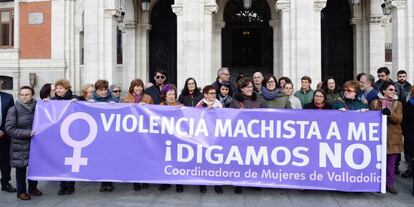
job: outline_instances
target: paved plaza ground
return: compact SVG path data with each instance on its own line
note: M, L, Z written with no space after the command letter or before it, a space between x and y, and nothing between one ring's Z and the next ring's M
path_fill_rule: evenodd
M76 192L71 195L58 196L57 193L59 186L59 182L39 182L39 188L45 195L33 198L29 201L21 201L17 199L15 193L0 192L0 207L16 207L20 206L35 207L91 207L95 206L104 207L112 207L116 206L127 207L131 206L150 207L184 207L188 206L201 207L226 206L237 207L266 207L270 206L293 207L351 207L355 206L366 207L414 207L414 198L411 191L412 187L412 178L403 178L397 177L396 187L399 192L398 195L374 193L353 193L318 191L305 191L301 192L297 190L283 189L263 189L261 192L253 189L245 189L242 195L234 194L233 187L229 186L224 186L224 194L220 195L216 194L212 187L208 187L208 192L204 194L199 193L198 186L186 186L184 193L176 193L174 186L168 190L163 192L158 192L158 185L152 185L147 189L137 192L132 189L132 184L120 183L115 183L115 191L108 193L99 192L100 184L91 182L80 182L76 183ZM14 179L12 182L15 185Z

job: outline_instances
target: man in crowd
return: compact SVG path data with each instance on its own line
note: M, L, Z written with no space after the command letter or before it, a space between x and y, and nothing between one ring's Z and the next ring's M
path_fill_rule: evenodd
M257 92L261 92L262 82L264 78L262 73L258 71L256 71L253 75L254 90Z
M166 71L159 69L157 69L154 73L153 79L154 77L155 84L145 89L145 92L150 95L155 105L156 103L157 105L161 103L161 91L166 81Z
M217 70L217 78L215 82L211 85L217 90L215 91L220 91L220 87L222 82L224 81L228 81L230 84L230 89L232 90L233 94L235 94L237 93L237 89L233 82L230 81L230 73L228 68L227 67L223 67Z
M361 91L358 98L360 99L360 101L369 106L373 100L379 99L378 94L379 91L373 87L375 82L375 77L369 74L362 74L359 80Z
M0 147L0 160L1 182L1 190L12 193L17 190L9 183L11 179L10 152L10 137L6 134L5 129L5 124L7 112L10 107L14 106L14 101L13 96L7 93L0 91ZM0 90L2 89L2 83L4 82L0 81Z
M312 82L311 78L307 76L303 76L301 79L301 88L298 92L297 90L294 95L301 101L302 107L303 109L304 105L305 105L312 102L314 92L315 91L310 88Z
M409 97L409 96L412 86L407 80L407 74L405 70L399 70L397 73L397 77L398 81L397 84L401 85L404 90L405 94L405 97Z
M390 78L390 72L388 68L386 67L382 67L377 70L377 74L379 79L375 82L375 87L376 89L380 89L383 82L388 81L390 81L394 83ZM404 89L400 84L396 84L396 90L397 90L396 94L401 102L405 103L406 97L404 90Z

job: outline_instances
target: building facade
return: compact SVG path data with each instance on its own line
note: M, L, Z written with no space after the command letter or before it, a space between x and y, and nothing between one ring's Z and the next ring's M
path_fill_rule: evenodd
M13 1L0 1L0 34L1 38L0 55L0 79L5 82L4 89L15 93L20 86L33 84L37 92L43 84L62 78L70 79L75 91L79 91L82 85L102 78L126 88L133 78L140 78L147 82L152 81L152 72L158 68L166 70L170 82L178 84L178 88L182 88L186 78L195 77L201 87L215 81L217 68L228 66L234 76L241 73L251 74L256 70L274 74L278 77L285 76L290 77L298 88L301 76L308 75L317 83L330 75L336 77L340 83L353 78L357 74L363 72L374 74L379 67L386 66L392 68L392 77L401 69L407 70L410 82L414 81L414 1L402 0L386 0L387 8L391 9L391 15L384 15L381 5L385 0L252 0L250 8L246 9L243 0L27 0L17 0ZM385 54L392 49L392 54ZM388 26L390 31L386 32Z

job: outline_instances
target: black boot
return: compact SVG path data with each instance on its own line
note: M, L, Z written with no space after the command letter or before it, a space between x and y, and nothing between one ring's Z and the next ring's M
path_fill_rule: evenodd
M207 187L204 185L200 185L199 187L200 193L206 193L207 191Z
M242 187L240 186L236 186L235 189L235 193L238 194L242 194Z
M159 187L159 191L164 191L170 188L172 186L169 184L161 184Z
M223 194L223 190L221 186L214 186L215 192L218 194Z
M179 184L177 184L176 187L176 192L178 193L182 193L184 190L184 186Z
M133 189L136 191L141 191L141 184L139 183L133 183Z

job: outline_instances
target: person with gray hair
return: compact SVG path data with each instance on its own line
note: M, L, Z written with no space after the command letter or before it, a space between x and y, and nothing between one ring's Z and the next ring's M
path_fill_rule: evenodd
M228 81L230 84L230 89L232 90L233 94L237 93L237 89L234 83L230 81L230 75L229 68L227 67L223 67L217 70L217 77L215 82L211 84L216 90L217 91L221 90L220 89L221 83L224 81Z
M120 101L121 95L121 87L117 85L113 84L109 86L108 90L110 91L113 98L114 99L116 99L116 101L114 101L118 103Z
M363 103L369 105L370 105L373 100L379 99L378 95L379 91L378 90L374 88L375 78L370 74L362 74L360 78L360 83L361 91L359 95L358 94L358 99Z

